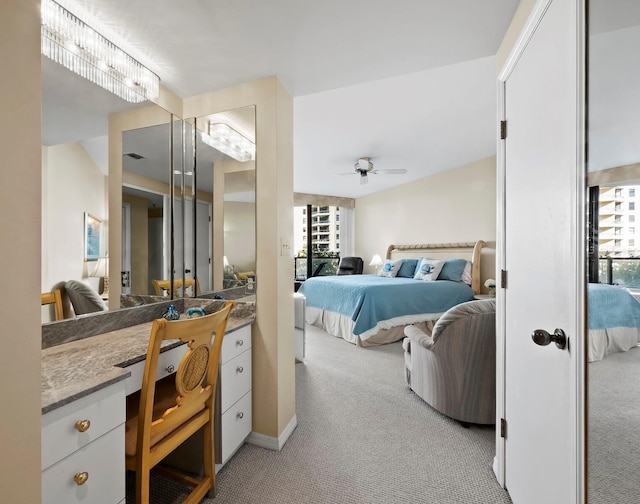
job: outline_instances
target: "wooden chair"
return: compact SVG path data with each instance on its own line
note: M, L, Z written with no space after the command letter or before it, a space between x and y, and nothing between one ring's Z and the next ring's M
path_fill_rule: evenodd
M192 298L200 294L200 287L198 278L186 278L184 285L184 289L182 289L183 285L182 279L174 279L174 289L175 297L184 297L184 292L191 287L193 293ZM165 297L169 295L170 287L170 280L159 280L153 279L152 283L154 287L156 295Z
M197 431L204 426L203 458L204 462L204 476L200 479L182 474L171 474L174 478L194 488L183 503L197 504L209 491L212 497L215 492L215 480L214 419L216 384L222 343L233 302L228 300L222 310L202 317L172 321L160 319L154 321L152 328L146 359L141 391L128 397L127 402L126 443L126 469L136 471L136 504L149 504L149 492L150 470ZM188 344L189 349L182 359L175 374L156 382L156 373L162 341L179 339Z
M41 303L43 306L53 304L55 305L55 321L63 320L64 318L62 300L61 293L60 289L56 289L50 292L46 292L41 294Z

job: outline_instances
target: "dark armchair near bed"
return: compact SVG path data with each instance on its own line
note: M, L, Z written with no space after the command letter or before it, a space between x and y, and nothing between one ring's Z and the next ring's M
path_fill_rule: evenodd
M362 274L364 265L362 257L344 257L340 259L338 267L337 275L345 275Z
M403 345L405 352L405 379L412 390L436 410L465 424L495 424L496 376L495 300L487 299L466 302L453 307L441 316L428 334L412 325L405 327Z

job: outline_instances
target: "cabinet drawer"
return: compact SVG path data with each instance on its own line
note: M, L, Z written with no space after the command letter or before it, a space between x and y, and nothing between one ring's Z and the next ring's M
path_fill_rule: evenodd
M251 381L252 377L251 360L251 351L245 351L233 359L225 363L221 367L221 412L224 413L233 404L250 390L252 385Z
M113 504L121 502L125 495L124 425L121 425L72 454L46 469L42 474L42 504L72 504L77 503L90 504ZM85 472L89 475L85 484L79 485L74 481L74 475Z
M234 331L226 333L223 342L221 354L221 365L239 355L251 347L251 326L248 325Z
M160 353L159 357L157 375L156 381L176 371L182 357L188 349L188 345L184 344ZM139 391L141 387L144 370L145 361L140 361L125 368L132 373L125 381L126 395Z
M251 393L249 392L226 411L221 418L221 423L222 435L220 440L221 444L221 461L223 465L228 459L244 441L251 432L252 426Z
M42 469L46 468L82 447L95 440L117 426L124 423L126 415L126 408L124 388L123 382L119 382L45 414L42 418ZM76 421L89 421L88 427L84 432L80 432L83 426L76 427Z

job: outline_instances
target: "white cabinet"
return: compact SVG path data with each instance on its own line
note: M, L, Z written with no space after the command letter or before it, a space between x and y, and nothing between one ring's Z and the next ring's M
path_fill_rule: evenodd
M159 354L156 381L160 380L176 371L179 365L181 359L188 349L187 344L183 344L169 350L163 351ZM140 390L144 373L145 361L143 360L126 367L131 374L125 381L126 395L129 395Z
M118 382L43 415L42 422L42 503L72 503L113 504L121 503L125 496L125 461L124 448L125 394L124 382Z
M216 463L224 465L237 450L252 431L252 414L251 395L252 381L251 326L249 325L226 334L223 342L220 366L220 386L218 414L216 420Z

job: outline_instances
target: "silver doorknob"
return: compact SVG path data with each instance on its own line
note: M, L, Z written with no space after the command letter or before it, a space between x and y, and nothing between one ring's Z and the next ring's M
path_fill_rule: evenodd
M551 334L544 330L540 329L535 330L532 334L532 338L534 342L538 345L542 346L546 346L553 342L556 344L557 348L561 349L565 349L567 345L567 339L566 335L562 329L556 328L553 334Z

